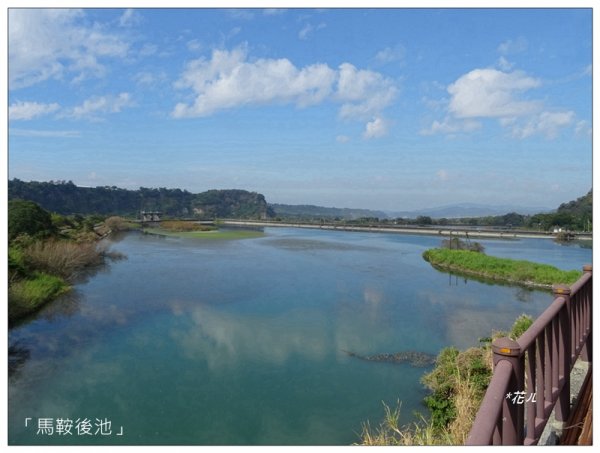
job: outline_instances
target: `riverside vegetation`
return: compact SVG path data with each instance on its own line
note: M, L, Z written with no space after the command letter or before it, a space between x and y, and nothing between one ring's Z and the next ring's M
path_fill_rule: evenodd
M447 271L452 271L471 276L481 277L498 281L521 284L527 286L550 288L554 284L572 284L581 276L581 272L575 270L564 271L552 266L523 260L516 260L489 256L482 253L469 250L462 250L439 248L426 250L423 254L423 258L437 268Z
M8 318L10 324L36 311L46 303L69 290L71 284L87 270L103 264L107 258L118 259L123 255L111 252L99 243L98 239L113 231L128 228L127 223L118 217L111 217L102 222L102 218L97 216L64 216L46 211L32 201L18 200L10 200L8 207Z
M461 351L454 347L449 347L442 350L437 357L434 369L422 377L422 383L430 390L430 394L424 398L424 403L430 412L429 418L417 413L418 421L405 426L400 426L399 421L401 410L401 401L393 409L384 403L384 418L377 427L373 428L368 421L364 423L360 441L361 445L375 446L382 445L464 445L491 378L493 370L491 344L493 339L505 336L516 339L522 335L534 320L526 314L517 318L509 332L493 332L491 337L480 339L480 346Z

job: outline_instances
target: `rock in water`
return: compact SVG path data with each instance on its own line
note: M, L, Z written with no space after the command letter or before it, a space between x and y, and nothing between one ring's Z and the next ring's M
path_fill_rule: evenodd
M392 353L383 353L372 355L361 355L351 351L342 350L351 357L355 357L362 360L375 362L404 363L408 363L413 366L418 367L426 367L434 364L437 356L417 351L407 351Z

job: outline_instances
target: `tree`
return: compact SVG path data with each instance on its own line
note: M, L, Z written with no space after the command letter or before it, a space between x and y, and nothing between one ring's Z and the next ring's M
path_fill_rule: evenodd
M418 216L415 221L418 225L432 225L433 223L433 221L431 217L429 216Z
M18 235L25 234L35 237L43 237L54 233L55 229L52 222L51 214L43 209L34 202L30 201L15 199L8 202L8 234L9 240L14 240Z

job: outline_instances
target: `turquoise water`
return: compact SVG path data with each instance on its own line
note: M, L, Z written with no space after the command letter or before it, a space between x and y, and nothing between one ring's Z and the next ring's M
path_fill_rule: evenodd
M440 237L267 228L265 237L238 241L209 241L158 237L132 233L113 241L112 248L127 255L127 260L114 262L76 286L73 292L47 306L43 311L9 331L9 444L346 445L358 441L363 421L376 426L383 416L382 401L392 406L402 400L402 423L413 420L413 411L426 411L421 402L426 393L419 380L426 369L403 364L371 363L348 356L344 350L364 355L412 350L435 354L445 346L469 347L495 329L507 329L521 312L537 316L553 299L549 293L467 280L434 270L421 256L423 250L440 244ZM569 270L591 262L591 249L560 246L548 240L533 239L513 241L483 240L487 254L546 262ZM72 434L57 435L58 418L73 420ZM75 421L87 419L93 424L90 435L77 433ZM39 419L52 419L53 434L38 429Z

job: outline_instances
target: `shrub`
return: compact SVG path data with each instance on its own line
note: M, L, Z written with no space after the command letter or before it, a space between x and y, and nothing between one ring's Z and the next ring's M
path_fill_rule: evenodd
M36 237L45 237L53 234L55 230L50 213L46 211L32 201L20 200L17 199L8 201L8 236L10 241L21 235L25 234Z
M508 336L513 340L517 340L533 323L533 318L530 316L525 314L521 314L515 321Z
M484 252L484 246L478 242L464 241L457 237L452 237L442 241L442 248L446 249L457 250L467 250L482 253Z
M47 241L38 241L23 249L24 260L29 267L40 271L59 276L67 280L73 280L81 270L87 267L98 265L103 263L103 256L104 250L95 242L76 242L61 240L49 240Z
M68 285L60 278L42 273L38 273L32 278L18 280L10 283L8 290L8 317L9 321L13 321L36 310L40 306L69 289Z
M129 229L129 224L122 217L116 216L110 216L112 217L108 217L105 221L106 226L112 231L115 232L121 231L125 231Z

